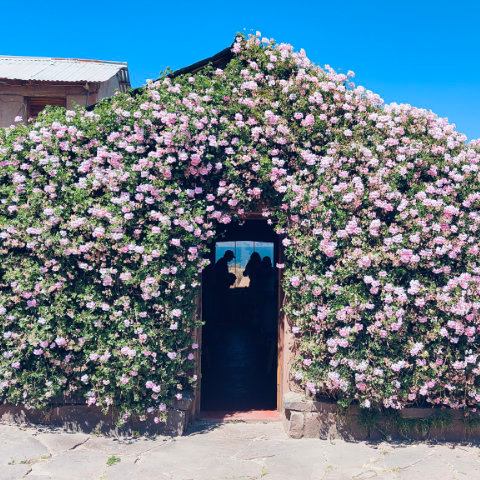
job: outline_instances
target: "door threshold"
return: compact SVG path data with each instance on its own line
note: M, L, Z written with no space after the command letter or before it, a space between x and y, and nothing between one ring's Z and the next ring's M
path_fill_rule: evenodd
M251 410L247 411L200 411L197 418L200 420L204 420L222 422L276 422L282 420L282 414L277 410Z

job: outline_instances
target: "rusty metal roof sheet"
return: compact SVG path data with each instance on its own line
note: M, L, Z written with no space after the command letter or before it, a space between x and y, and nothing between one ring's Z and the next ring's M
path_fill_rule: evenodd
M121 70L128 70L127 62L115 62L94 60L72 59L37 57L3 56L0 55L0 79L32 81L59 82L102 82L106 81L117 74Z

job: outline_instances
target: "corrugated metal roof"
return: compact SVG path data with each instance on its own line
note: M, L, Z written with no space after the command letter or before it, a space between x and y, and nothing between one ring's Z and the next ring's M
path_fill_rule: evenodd
M117 74L119 70L128 68L126 62L115 62L92 60L33 57L5 56L0 56L0 79L25 80L52 82L102 82L106 81Z

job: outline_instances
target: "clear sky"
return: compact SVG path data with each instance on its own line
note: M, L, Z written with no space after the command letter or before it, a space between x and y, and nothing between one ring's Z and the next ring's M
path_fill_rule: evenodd
M379 94L388 102L404 102L429 109L447 118L471 138L480 138L480 0L474 0L365 0L361 1L285 0L202 1L178 0L95 1L0 0L0 54L91 58L128 61L133 86L142 85L147 78L155 78L168 66L175 70L216 53L230 44L236 32L254 32L258 29L264 35L306 50L309 57L320 65L329 64L339 71L345 72L351 69L357 73L356 82Z

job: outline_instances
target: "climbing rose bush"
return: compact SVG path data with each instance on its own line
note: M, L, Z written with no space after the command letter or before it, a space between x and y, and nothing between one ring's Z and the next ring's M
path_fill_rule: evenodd
M150 82L138 94L123 94L98 104L93 111L52 109L27 126L17 125L0 132L0 395L4 402L40 407L61 396L82 396L89 405L116 406L125 414L153 415L158 422L173 397L180 398L196 384L195 365L199 355L194 332L201 324L195 313L200 273L207 263L204 257L219 225L239 220L246 211L260 211L274 224L284 246L284 310L295 338L295 358L291 379L314 395L332 397L344 403L358 401L362 406L398 408L419 403L476 409L480 399L479 339L480 275L479 260L480 144L455 131L454 126L430 112L405 105L384 105L379 96L352 83L351 77L310 63L304 52L257 36L237 38L233 47L233 58L223 70L207 68L198 73Z

